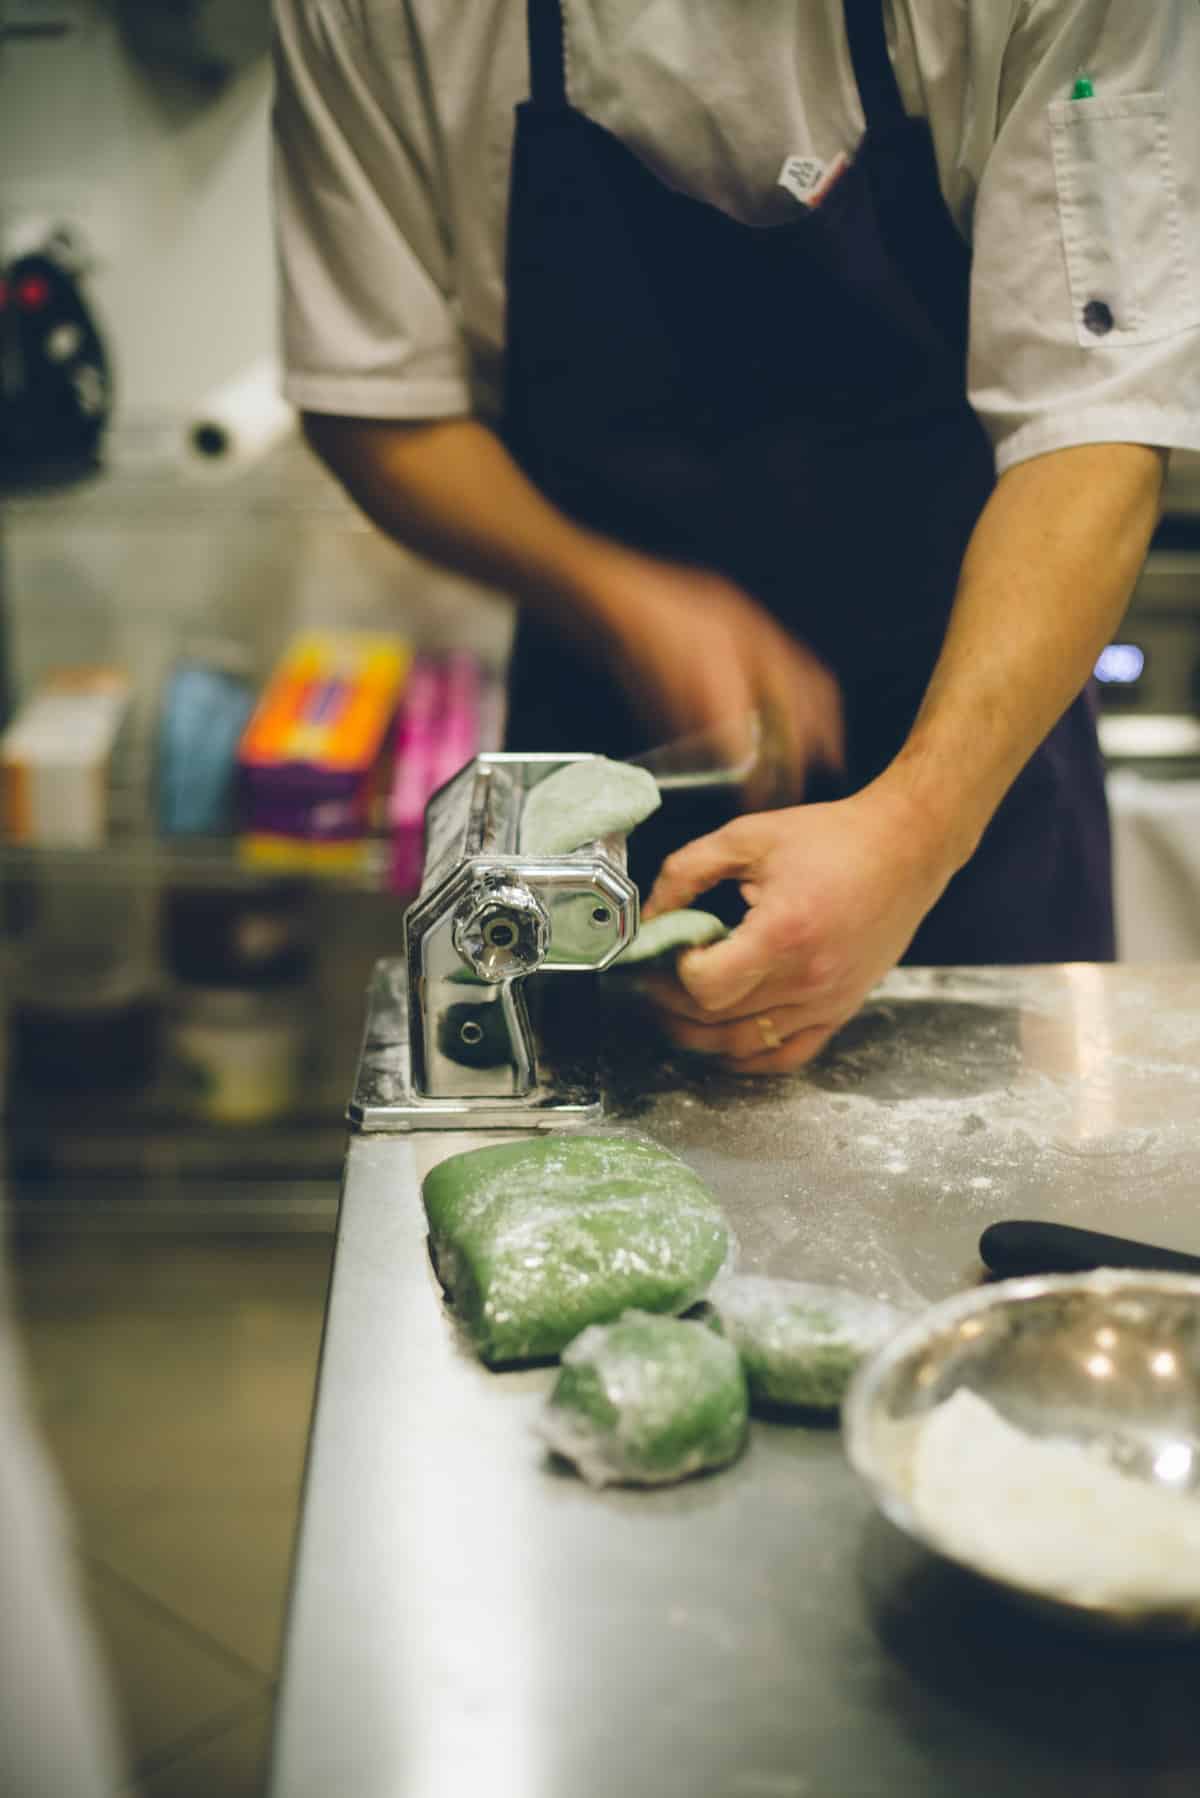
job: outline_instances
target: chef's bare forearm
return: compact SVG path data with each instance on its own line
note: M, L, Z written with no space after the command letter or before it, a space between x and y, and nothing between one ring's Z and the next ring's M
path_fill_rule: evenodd
M965 558L948 634L916 723L903 750L877 784L909 810L918 827L940 842L950 873L968 859L999 802L1027 759L1081 690L1125 611L1158 518L1166 458L1159 450L1132 444L1097 444L1066 449L1017 465L1002 476L975 529Z
M377 421L308 414L303 419L308 441L378 527L408 548L449 569L500 590L535 610L553 612L557 621L585 639L594 635L604 617L610 594L619 591L620 546L576 525L551 503L524 474L495 433L479 421L466 417L414 423Z

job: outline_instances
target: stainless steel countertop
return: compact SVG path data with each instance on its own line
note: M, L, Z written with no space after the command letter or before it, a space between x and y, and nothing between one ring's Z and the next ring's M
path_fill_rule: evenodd
M876 1515L845 1464L837 1431L756 1421L747 1455L731 1470L665 1492L596 1491L549 1466L531 1428L553 1372L487 1373L461 1344L428 1264L418 1180L432 1162L482 1137L353 1138L347 1166L277 1726L274 1798L608 1798L988 1798L1008 1797L1166 1798L1200 1791L1200 1649L1076 1637L1025 1614L910 1545ZM708 1104L696 1090L660 1096L632 1126L682 1153L716 1188L738 1235L744 1269L831 1280L907 1301L939 1298L978 1279L977 1239L986 1223L1015 1215L1075 1222L1200 1251L1200 967L1106 968L898 972L815 1070Z

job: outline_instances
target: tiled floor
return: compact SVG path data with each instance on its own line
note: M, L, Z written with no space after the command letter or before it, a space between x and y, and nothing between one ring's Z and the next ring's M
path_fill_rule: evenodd
M116 1690L129 1758L128 1792L144 1798L249 1798L263 1790L284 1603L332 1245L329 1233L214 1235L41 1233L16 1244L13 1271L39 1420L72 1506L85 1589Z

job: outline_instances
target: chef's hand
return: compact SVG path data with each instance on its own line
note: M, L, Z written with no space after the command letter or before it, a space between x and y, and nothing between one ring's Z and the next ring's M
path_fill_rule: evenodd
M737 878L749 908L744 920L723 942L681 954L674 976L652 975L643 980L670 1037L682 1048L722 1056L746 1072L787 1072L810 1060L857 1011L868 993L902 956L922 919L941 893L955 867L914 810L878 784L846 800L742 817L668 857L644 909L645 918L686 905L721 879Z
M720 749L736 764L744 759L748 746L746 724L753 712L761 722L759 762L747 783L746 802L752 808L794 802L803 795L809 773L818 767L837 772L844 768L844 733L840 689L829 669L733 582L713 572L681 566L623 550L616 557L601 615L604 649L610 667L660 742L707 729L716 732Z

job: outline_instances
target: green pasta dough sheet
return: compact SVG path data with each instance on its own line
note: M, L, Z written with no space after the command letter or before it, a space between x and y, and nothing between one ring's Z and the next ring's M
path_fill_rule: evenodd
M653 776L643 769L601 757L566 764L541 781L528 793L521 822L520 851L525 856L548 857L569 853L598 838L615 832L626 834L661 806L661 796Z
M663 1484L726 1465L737 1457L745 1442L748 1425L747 1383L734 1346L699 1324L632 1311L612 1325L590 1327L564 1352L563 1366L541 1421L540 1434L552 1449L572 1461L591 1484Z
M771 1279L748 1275L731 1275L716 1286L708 1298L720 1330L738 1352L747 1376L752 1401L824 1410L837 1410L858 1365L898 1327L903 1315L892 1306L857 1293L812 1283Z
M683 1161L655 1145L632 1138L561 1133L474 1150L450 1157L429 1172L422 1188L437 1274L485 1361L496 1365L554 1357L586 1326L615 1319L632 1306L656 1313L681 1311L702 1297L726 1260L729 1232L710 1190Z
M614 971L666 960L686 948L703 946L721 939L729 934L727 926L712 914L700 910L682 909L664 913L641 926L637 935L615 965Z

